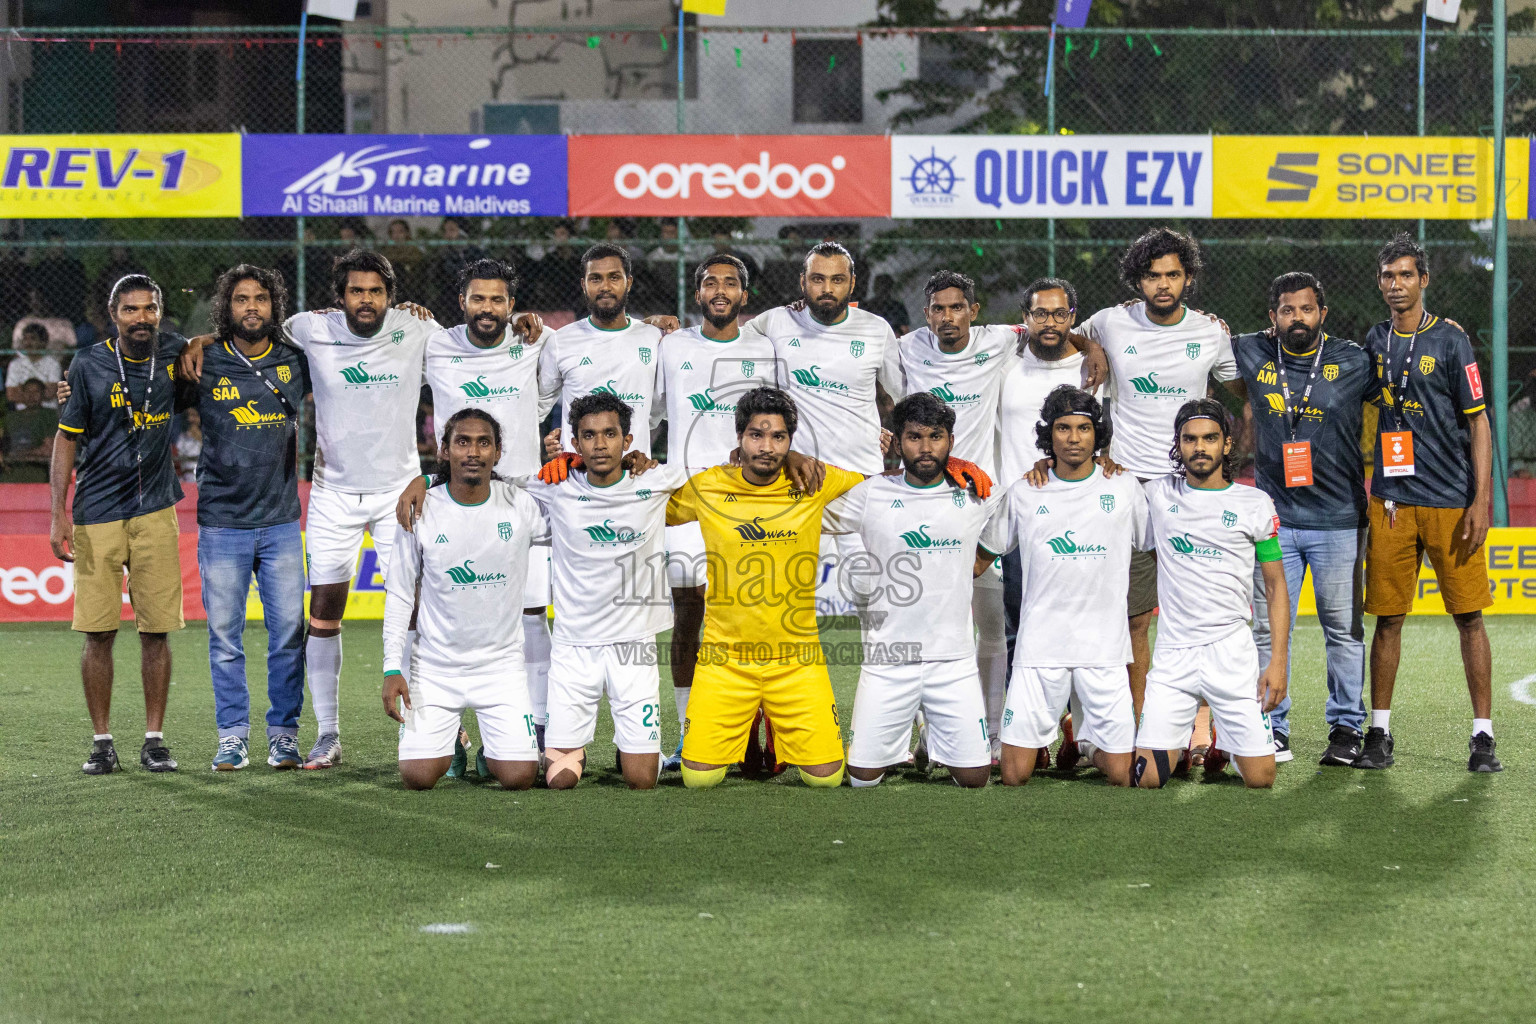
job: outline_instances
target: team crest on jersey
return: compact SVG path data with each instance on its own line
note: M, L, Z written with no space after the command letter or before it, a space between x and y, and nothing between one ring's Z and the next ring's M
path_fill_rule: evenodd
M861 357L865 349L865 343L859 340L852 340L850 343L850 353L856 358Z
M276 371L279 381L285 384L291 382L292 376L291 368L285 364L277 367Z
M1331 382L1337 379L1339 375L1339 366L1336 364L1325 364L1323 368L1323 376L1325 380Z
M397 330L392 333L390 339L391 343L396 345L400 344L403 340L405 333L403 330Z
M650 363L652 356L652 350L648 347L641 347L638 349L639 357L642 363L647 365Z
M1435 357L1431 355L1422 355L1419 361L1419 368L1421 375L1427 376L1433 373L1436 363Z
M1222 519L1223 526L1229 529L1236 525L1238 516L1230 510L1223 510Z
M643 488L636 491L636 498L639 500L649 500L652 496L652 490L647 488Z
M1104 494L1100 496L1100 506L1103 511L1107 513L1113 512L1115 505L1115 497L1111 494Z
M966 492L959 490L952 490L952 501L957 508L964 508L966 501Z
M498 535L502 541L509 541L512 535L512 527L509 521L498 522Z
M983 353L977 353L974 358L975 363L978 367L984 365L990 357L989 353L981 352Z
M740 365L743 378L751 378L755 369L755 361L751 360L741 360Z
M789 498L794 502L798 502L802 500L804 496L804 492L793 486L791 486L788 492Z
M516 344L509 348L509 357L514 360L520 359L523 354L524 346L520 344Z
M1186 345L1186 357L1193 361L1199 357L1201 349L1201 343L1191 342Z
M1011 724L1013 717L1013 712L1011 708L1004 708L1003 725L1006 726Z

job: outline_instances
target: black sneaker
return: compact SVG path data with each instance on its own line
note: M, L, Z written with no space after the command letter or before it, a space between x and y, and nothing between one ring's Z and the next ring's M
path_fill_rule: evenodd
M1467 768L1470 772L1493 773L1502 771L1502 765L1495 755L1495 742L1492 736L1479 732L1471 737L1469 744L1470 755Z
M92 749L87 761L82 765L82 771L88 775L104 775L120 770L119 760L112 739L93 741Z
M1364 769L1384 769L1394 764L1393 749L1393 738L1385 729L1373 727L1366 732L1363 751L1353 763L1354 767Z
M1294 757L1288 733L1276 732L1273 736L1276 763L1290 762Z
M178 771L179 765L173 758L163 739L153 738L146 738L140 754L140 765L149 771L157 773Z
M1318 764L1325 766L1353 766L1362 754L1362 738L1360 733L1346 726L1336 725L1330 731L1328 745Z

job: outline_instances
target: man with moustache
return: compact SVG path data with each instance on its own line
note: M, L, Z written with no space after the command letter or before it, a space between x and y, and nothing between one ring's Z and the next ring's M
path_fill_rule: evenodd
M1323 285L1309 272L1289 272L1273 280L1269 295L1271 329L1235 337L1232 348L1250 395L1256 483L1274 502L1280 522L1279 536L1293 626L1299 594L1309 568L1326 649L1328 697L1325 713L1330 732L1321 765L1350 766L1361 754L1364 725L1363 567L1366 499L1360 443L1364 403L1377 401L1381 389L1366 351L1352 342L1331 336L1323 329L1328 310ZM1270 715L1278 763L1291 760L1288 695ZM1268 659L1270 641L1262 580L1255 579L1254 635L1262 660Z
M172 664L167 634L183 627L181 574L175 506L182 496L172 460L170 423L174 409L175 360L187 342L177 335L159 332L164 300L159 286L146 275L133 274L120 279L111 290L107 308L119 336L92 346L76 357L68 372L70 394L62 411L51 463L51 546L56 557L75 564L73 629L86 635L81 671L88 711L93 725L93 744L83 772L102 776L120 770L109 722L113 680L113 650L122 612L123 569L129 569L128 598L139 635L147 727L139 763L152 773L178 770L162 733ZM72 507L65 507L78 455L78 471Z

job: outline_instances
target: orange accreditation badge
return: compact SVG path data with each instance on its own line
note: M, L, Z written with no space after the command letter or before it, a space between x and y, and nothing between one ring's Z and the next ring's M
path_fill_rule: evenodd
M1311 486L1314 482L1310 441L1299 441L1283 444L1283 470L1285 487Z
M1411 476L1415 474L1412 431L1397 431L1383 432L1380 437L1383 473L1387 477Z

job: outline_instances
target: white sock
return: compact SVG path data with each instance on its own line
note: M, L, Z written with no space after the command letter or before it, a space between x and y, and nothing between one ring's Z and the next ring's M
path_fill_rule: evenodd
M691 686L685 687L674 686L674 695L678 721L681 726L686 720L686 712L691 692Z
M151 739L163 739L164 735L163 731L146 731L145 736L146 740Z
M313 709L317 720L319 735L339 734L339 678L342 661L342 638L339 634L331 637L309 636L306 642L306 665Z
M1390 733L1389 721L1390 717L1390 710L1372 709L1370 725L1373 728L1380 728Z
M110 741L114 738L111 733L107 733L103 734L93 734L93 741Z
M1483 733L1493 739L1493 728L1491 719L1483 719L1473 718L1472 735Z
M851 775L849 776L851 784L853 788L872 788L878 785L883 780L884 774L872 780L866 780L860 779Z
M978 630L977 663L983 690L989 739L995 742L999 737L1006 699L1008 666L1005 616L1001 591L978 587L973 590L973 612Z
M551 643L547 617L542 610L536 614L526 614L522 616L525 658L529 691L535 722L542 725L547 723L547 701Z
M414 629L407 629L404 650L404 668L402 675L407 685L415 678L417 663L417 654L416 650L419 633Z

